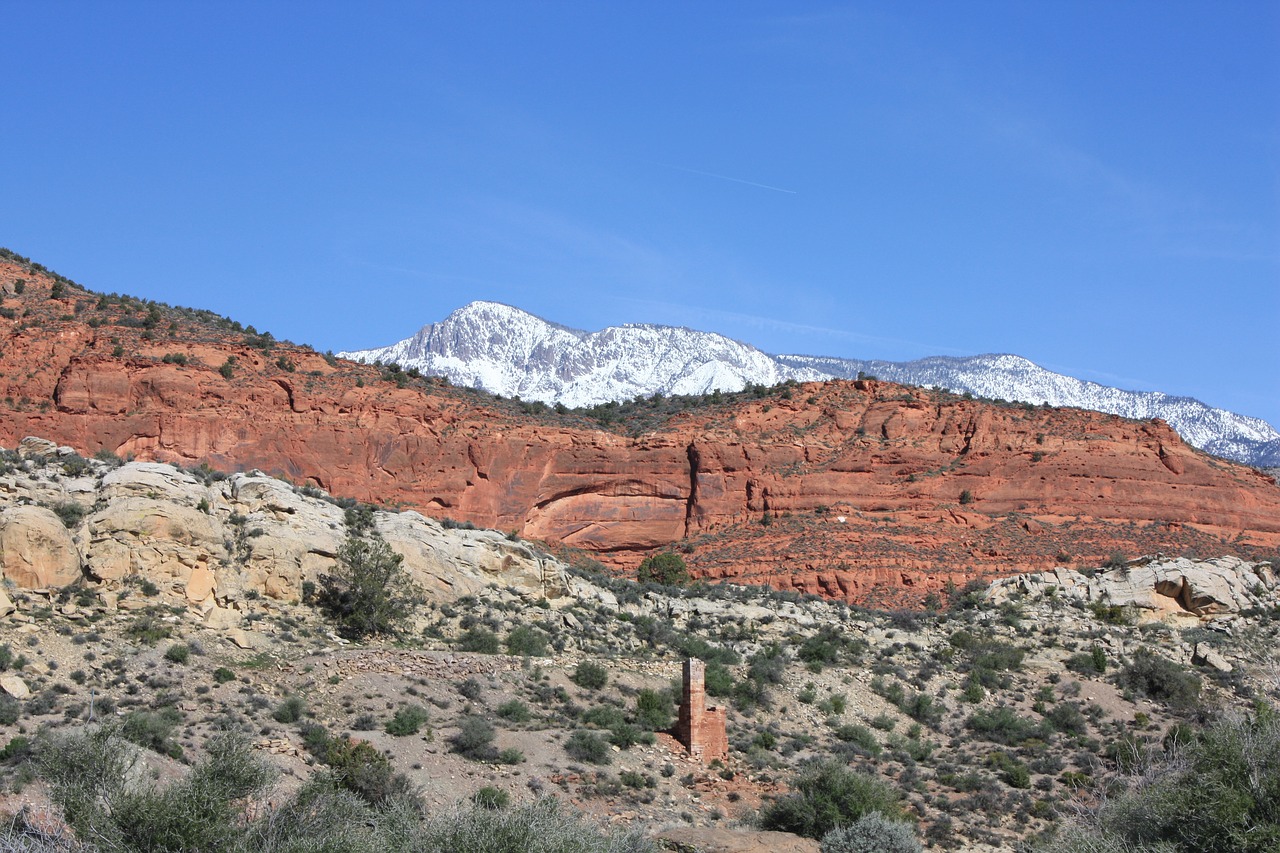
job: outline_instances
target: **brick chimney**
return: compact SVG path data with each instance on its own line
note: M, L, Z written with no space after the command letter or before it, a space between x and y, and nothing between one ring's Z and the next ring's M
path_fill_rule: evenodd
M726 712L724 708L706 706L705 683L705 662L695 658L689 658L684 662L682 696L676 730L676 737L688 750L689 754L704 764L719 759L726 759L728 755L726 727Z

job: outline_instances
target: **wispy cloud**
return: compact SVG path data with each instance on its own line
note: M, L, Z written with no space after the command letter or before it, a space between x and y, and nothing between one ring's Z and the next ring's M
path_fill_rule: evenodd
M797 195L797 191L778 187L753 181L671 164L665 163L660 165L679 171L737 183L785 194Z
M731 334L720 329L757 330L805 339L802 346L789 346L788 351L793 354L831 355L835 353L814 351L812 339L816 336L863 345L884 346L915 349L928 354L971 354L967 351L939 344L906 339L873 335L857 331L791 321L762 315L716 309L677 303L614 295L613 301L657 311L667 316L678 315L682 324L695 326L704 331L716 331L731 337L740 337L743 332L737 331ZM744 340L749 344L761 348L761 341Z

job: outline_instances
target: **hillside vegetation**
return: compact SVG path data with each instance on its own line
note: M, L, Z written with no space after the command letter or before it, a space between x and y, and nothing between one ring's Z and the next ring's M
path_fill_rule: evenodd
M556 849L640 850L671 826L832 834L828 847L888 836L934 849L1268 850L1274 844L1280 609L1272 566L1230 559L1123 561L1096 571L1024 576L954 591L938 612L880 612L798 595L730 585L646 586L612 577L583 557L568 566L502 534L416 520L251 474L226 479L145 463L87 460L31 442L25 456L7 453L0 550L12 549L18 520L46 511L89 556L78 577L50 586L8 586L0 658L0 741L8 811L24 810L5 843L47 849L86 844L103 849L385 849L393 837L406 849L501 849L488 833L579 839ZM711 700L728 706L730 758L707 768L689 760L670 737L680 663L687 654L706 660ZM420 589L385 619L353 631L322 593L358 559L380 560L395 594L408 579ZM452 556L427 571L413 552L396 561L377 542L418 542L464 553L505 547L507 574ZM136 522L125 571L111 572L103 542L124 532L106 522L127 509ZM170 523L188 510L222 525L229 538L192 539ZM331 543L305 559L283 545L326 524ZM202 566L214 567L208 592L196 588Z

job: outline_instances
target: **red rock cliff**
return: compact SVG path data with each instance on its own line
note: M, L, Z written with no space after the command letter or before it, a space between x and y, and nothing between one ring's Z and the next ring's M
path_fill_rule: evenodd
M530 417L481 395L414 379L401 388L373 368L329 360L313 351L244 334L213 315L101 298L69 285L51 299L52 280L15 264L0 264L4 317L0 319L0 443L10 446L26 435L44 436L78 448L229 469L258 468L361 500L399 504L592 552L617 565L633 565L645 551L678 543L697 575L736 578L864 601L881 594L914 599L951 581L1104 557L1115 551L1269 554L1280 544L1280 490L1263 474L1193 451L1163 422L1135 422L1092 412L1001 405L871 381L814 383L750 402L697 410L637 437Z

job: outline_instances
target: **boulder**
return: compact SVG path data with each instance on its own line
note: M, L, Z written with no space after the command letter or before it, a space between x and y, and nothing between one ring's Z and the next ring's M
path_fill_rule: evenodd
M20 458L46 462L58 457L58 445L54 442L47 439L33 436L27 436L20 441L17 448L17 452Z
M31 694L30 690L23 679L17 675L9 674L0 676L0 690L17 699L22 700L29 698Z
M442 525L415 512L379 513L376 520L377 530L393 550L404 558L403 567L431 598L444 601L479 592L491 584L512 588L523 597L557 599L569 594L569 585L563 564L522 542L512 540L497 531L456 529L447 531Z
M30 505L10 506L0 513L0 575L20 588L32 589L62 587L77 581L82 576L80 555L70 533L58 516L48 509Z
M131 496L118 498L90 517L87 526L89 541L86 551L86 564L91 575L102 581L118 580L132 574L143 575L156 582L166 576L187 583L196 568L209 569L211 562L226 556L223 527L218 520L188 505L157 498Z
M13 602L2 587L0 587L0 617L7 616L15 611L16 608Z

